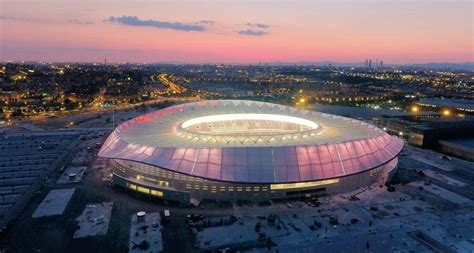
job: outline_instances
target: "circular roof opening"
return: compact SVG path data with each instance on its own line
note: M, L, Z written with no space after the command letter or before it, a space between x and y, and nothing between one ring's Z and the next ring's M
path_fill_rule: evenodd
M250 114L243 113L239 114L229 114L213 115L194 118L186 121L181 124L181 128L186 131L199 134L220 135L266 135L287 134L304 132L319 129L319 125L312 121L305 119L291 116L272 114Z

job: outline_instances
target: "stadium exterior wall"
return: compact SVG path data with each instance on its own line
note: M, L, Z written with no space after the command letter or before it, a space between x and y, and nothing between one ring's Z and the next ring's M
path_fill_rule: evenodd
M307 182L283 183L284 184L272 183L241 183L211 180L179 173L160 168L142 163L117 159L110 159L109 161L113 174L113 183L129 190L138 192L166 200L177 202L181 204L188 205L192 202L191 199L199 201L226 201L230 202L243 201L248 201L256 203L271 200L277 200L344 193L352 191L369 185L376 182L380 185L384 184L394 172L397 166L398 158L394 159L378 167L355 174L346 176Z

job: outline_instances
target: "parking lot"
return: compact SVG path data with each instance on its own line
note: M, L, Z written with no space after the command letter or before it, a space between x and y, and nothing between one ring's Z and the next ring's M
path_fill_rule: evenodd
M47 134L42 133L30 134L9 134L0 138L0 223L2 228L9 221L14 218L28 202L38 189L41 181L47 177L49 170L56 168L62 165L64 159L68 154L69 150L78 138L78 134L64 133L57 133L51 132Z

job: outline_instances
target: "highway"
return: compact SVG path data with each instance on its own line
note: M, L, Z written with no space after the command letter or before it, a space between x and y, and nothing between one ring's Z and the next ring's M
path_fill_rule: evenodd
M167 74L160 74L157 79L166 87L172 91L177 94L180 94L186 91L186 88L178 84L177 84L171 80L171 75ZM156 80L154 75L153 80Z

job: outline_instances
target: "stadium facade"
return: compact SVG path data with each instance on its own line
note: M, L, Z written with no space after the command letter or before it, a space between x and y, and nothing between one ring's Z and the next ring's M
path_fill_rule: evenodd
M178 105L150 113L130 120L118 126L109 136L98 153L100 157L108 158L113 174L113 183L131 190L188 205L195 200L231 201L246 200L254 202L348 192L378 182L382 185L397 165L397 157L404 145L403 141L370 124L349 118L262 102L234 100L212 100Z

